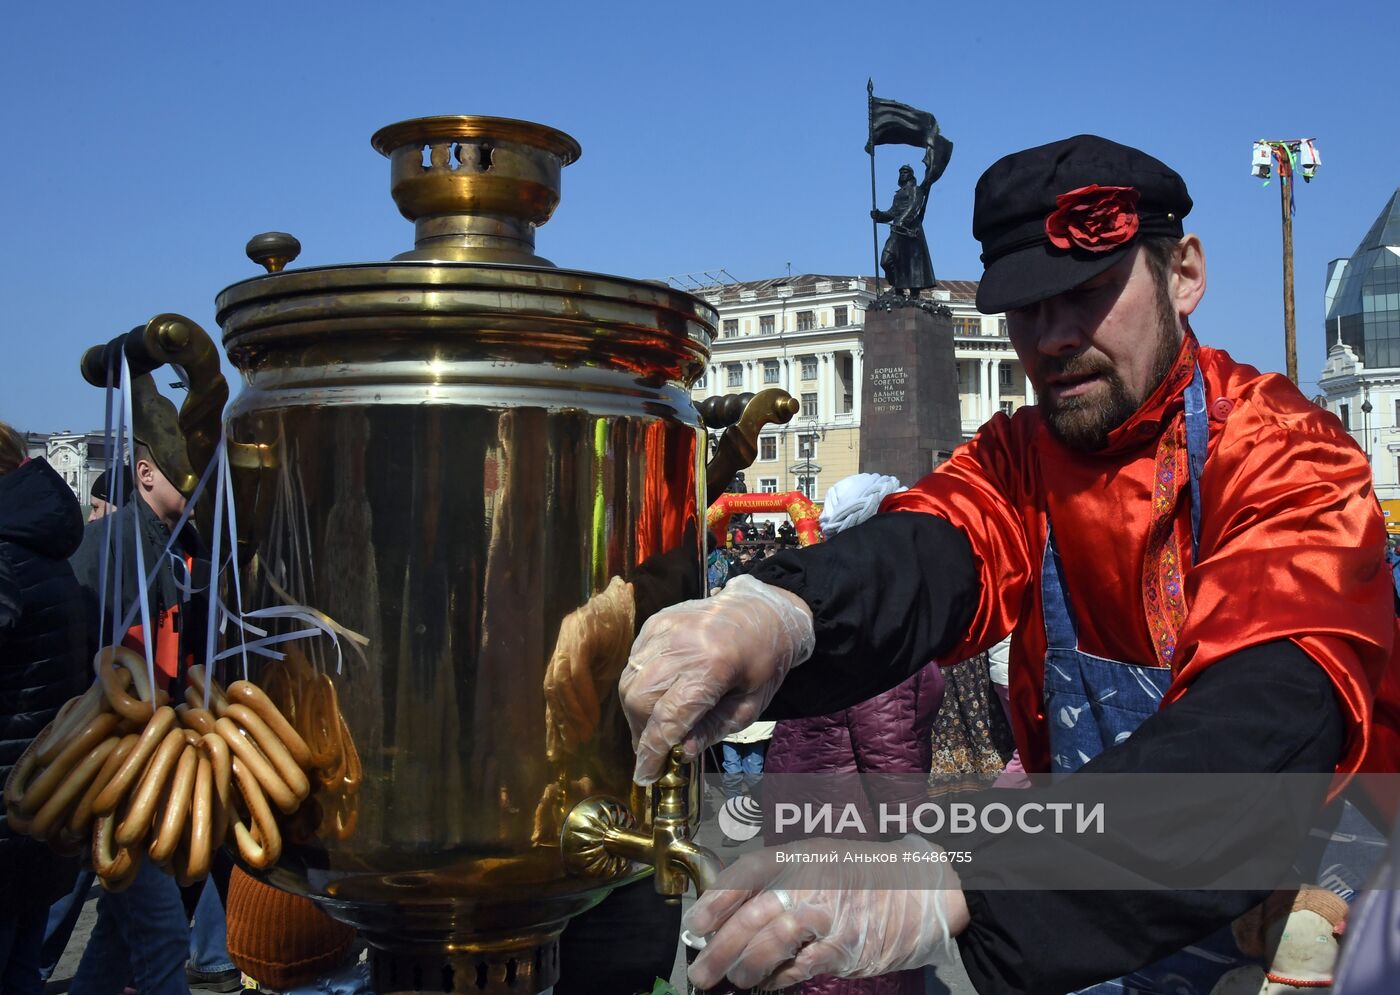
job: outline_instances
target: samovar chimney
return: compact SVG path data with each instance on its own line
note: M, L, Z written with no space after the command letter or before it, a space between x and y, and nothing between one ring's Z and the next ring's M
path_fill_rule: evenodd
M403 216L415 223L415 249L395 257L399 260L432 260L553 266L534 252L535 229L548 221L559 201L561 169L579 158L582 149L572 137L555 129L529 122L486 116L438 116L407 120L380 129L371 140L373 147L391 161L391 194Z

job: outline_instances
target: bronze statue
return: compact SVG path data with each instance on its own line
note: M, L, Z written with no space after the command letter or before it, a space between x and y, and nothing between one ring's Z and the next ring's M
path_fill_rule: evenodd
M931 259L922 226L929 191L934 179L934 149L925 148L923 180L916 185L912 168L904 164L899 171L899 186L888 211L872 209L870 215L874 221L890 224L890 231L880 256L880 265L893 292L900 296L917 296L919 291L936 285Z
M931 186L942 175L951 157L952 143L942 135L933 114L904 104L873 96L873 83L868 83L869 139L865 150L871 155L872 221L890 224L890 231L878 261L891 290L880 297L896 301L916 302L922 290L936 285L930 256L922 225ZM882 211L875 207L874 146L883 144L901 144L923 147L924 176L916 185L913 168L905 164L899 171L899 186L889 210Z

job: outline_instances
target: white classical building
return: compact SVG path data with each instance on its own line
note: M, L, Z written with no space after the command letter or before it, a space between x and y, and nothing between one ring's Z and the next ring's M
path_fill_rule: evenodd
M65 430L53 433L24 433L28 457L42 457L56 470L85 506L89 499L91 484L106 468L107 449L103 433L99 430L76 434Z
M859 471L864 314L875 298L874 277L809 275L707 286L694 292L720 311L721 323L706 373L691 391L696 402L713 395L759 391L770 386L783 388L802 402L801 413L785 426L772 426L760 436L758 458L745 476L750 491L784 492L797 489L819 501L831 483ZM963 438L969 438L995 411L1010 413L1023 404L1034 403L1034 394L1007 338L1004 317L980 315L974 304L977 283L970 281L941 281L939 288L924 294L947 305L952 310Z
M1327 408L1337 414L1344 426L1366 453L1371 464L1377 498L1383 502L1400 501L1400 367L1384 367L1370 371L1349 345L1339 339L1329 350L1319 382Z

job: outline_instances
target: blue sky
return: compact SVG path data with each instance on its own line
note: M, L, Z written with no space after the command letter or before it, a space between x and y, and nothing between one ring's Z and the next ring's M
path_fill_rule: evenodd
M1295 227L1300 375L1314 381L1324 358L1321 295L1327 260L1350 253L1400 180L1399 5L1390 0L1330 3L899 3L471 3L98 4L52 1L8 6L0 51L4 239L0 239L0 326L7 356L0 364L0 417L25 430L81 429L101 424L101 396L76 373L82 348L163 311L183 312L214 332L213 300L220 288L257 272L242 254L248 236L269 229L292 231L305 247L297 266L384 259L411 246L412 232L387 197L387 165L367 144L377 127L408 117L452 112L534 119L574 134L585 152L565 173L563 204L537 241L542 254L565 266L651 278L722 268L744 280L798 272L871 272L868 159L864 154L866 77L874 76L877 93L934 111L956 148L925 221L939 276L974 280L981 273L970 225L973 184L984 168L1004 153L1088 130L1147 149L1182 172L1197 203L1187 225L1205 239L1211 287L1194 323L1202 339L1266 370L1283 368L1279 196L1247 173L1254 138L1316 137L1324 162L1316 182L1299 186ZM880 150L880 199L887 202L898 167L914 150Z

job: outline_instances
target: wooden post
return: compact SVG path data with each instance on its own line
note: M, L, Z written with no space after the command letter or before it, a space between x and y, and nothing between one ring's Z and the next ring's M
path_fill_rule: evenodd
M1298 381L1295 320L1293 253L1293 236L1291 202L1291 194L1294 177L1290 168L1287 175L1282 175L1284 171L1280 169L1279 186L1281 198L1281 211L1283 235L1283 263L1284 325L1286 372L1289 379L1296 385Z

